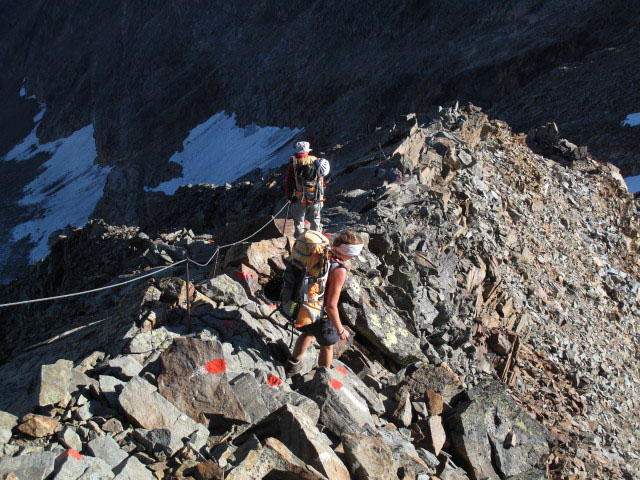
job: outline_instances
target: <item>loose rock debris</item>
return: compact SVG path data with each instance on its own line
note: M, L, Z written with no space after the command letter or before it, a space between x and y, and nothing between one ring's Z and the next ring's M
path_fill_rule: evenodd
M285 382L284 366L292 333L271 299L293 241L281 218L251 240L220 252L216 265L191 269L192 285L188 289L181 272L74 301L6 311L7 322L21 332L5 345L0 375L4 393L0 401L0 473L25 478L232 478L381 479L636 478L640 470L638 381L640 293L637 256L640 245L638 207L615 168L592 159L585 150L562 140L552 125L522 136L472 106L444 110L436 117L411 116L333 150L336 160L323 217L329 234L349 225L365 235L368 247L353 263L339 309L355 340L337 345L333 369L315 368L314 348L305 358L301 375ZM154 224L186 227L169 231L111 226L97 219L52 239L52 254L34 268L28 277L2 289L7 298L35 297L102 285L128 272L141 271L191 257L203 263L215 252L216 243L241 238L277 208L281 172L255 173L224 187L199 185L180 188L171 199L149 208Z

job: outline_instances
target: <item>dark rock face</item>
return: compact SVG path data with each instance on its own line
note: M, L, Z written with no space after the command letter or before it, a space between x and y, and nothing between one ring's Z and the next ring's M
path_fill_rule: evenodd
M480 384L468 392L470 401L460 405L448 419L456 451L469 463L476 479L489 478L493 480L518 475L531 469L549 450L550 432L520 409L499 383L489 380Z
M324 2L312 8L306 4L259 2L250 7L195 1L187 5L141 6L128 0L122 0L106 5L11 1L4 5L0 57L6 77L0 98L15 97L25 77L28 90L48 106L39 133L44 140L59 138L93 122L100 163L116 165L107 183L104 200L98 208L99 216L110 221L140 222L145 215L142 186L153 186L178 174L178 167L165 163L193 127L221 110L237 113L240 124L255 122L262 125L306 126L312 141L340 140L401 113L425 109L439 102L459 99L488 104L512 94L509 105L522 109L518 101L529 82L550 69L611 46L626 45L634 35L629 28L639 12L634 2L589 0L577 6L554 0L482 5L472 1L441 4L419 2L396 4L357 2ZM628 97L633 91L610 88L606 94L616 99ZM25 136L32 127L25 123L23 136L14 133L4 144ZM618 100L620 120L628 113ZM618 68L635 68L631 61ZM0 108L4 115L16 109Z

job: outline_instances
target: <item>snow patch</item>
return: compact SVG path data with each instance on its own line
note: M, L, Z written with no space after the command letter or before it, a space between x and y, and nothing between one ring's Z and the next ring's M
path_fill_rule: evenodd
M220 185L233 180L257 168L268 169L284 162L292 155L293 150L285 147L303 130L277 127L260 127L253 124L243 128L236 126L235 114L229 115L223 111L214 115L208 120L192 129L183 144L183 150L174 154L169 160L182 166L183 176L169 180L154 188L144 187L148 191L161 191L172 195L179 186L187 184L204 183Z
M640 126L640 112L636 113L633 113L628 115L625 120L621 122L622 127L623 126L628 126L632 127L636 126Z
M21 161L31 158L40 153L50 154L50 158L42 165L40 174L23 189L24 196L18 203L26 206L30 205L37 206L43 210L42 216L34 218L15 227L12 232L12 241L18 241L27 238L36 245L30 254L30 261L34 262L43 258L48 254L47 241L51 233L67 225L78 226L84 225L101 197L110 168L94 164L97 154L94 137L93 125L89 125L75 132L71 136L43 144L38 141L36 124L31 133L1 159L5 161ZM39 121L44 114L45 109L42 105L42 109L34 119Z
M627 186L629 193L635 193L640 191L640 175L636 175L638 176L627 177L624 179L627 185Z

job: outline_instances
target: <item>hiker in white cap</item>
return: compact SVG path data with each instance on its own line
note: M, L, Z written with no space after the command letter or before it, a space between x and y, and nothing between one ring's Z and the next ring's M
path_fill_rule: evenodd
M296 238L305 231L305 220L309 220L309 229L322 232L321 219L321 211L324 200L324 178L329 172L330 168L328 160L310 155L311 149L307 141L296 142L295 148L297 153L291 157L286 175L284 189L286 197L293 203L291 211L294 222L294 237Z

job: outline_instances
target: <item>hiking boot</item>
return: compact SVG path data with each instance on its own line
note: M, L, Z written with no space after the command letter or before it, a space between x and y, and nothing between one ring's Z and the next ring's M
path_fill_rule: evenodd
M294 362L290 357L285 364L285 369L286 377L288 378L293 376L300 372L301 368L302 370L302 364L300 359L296 362Z

